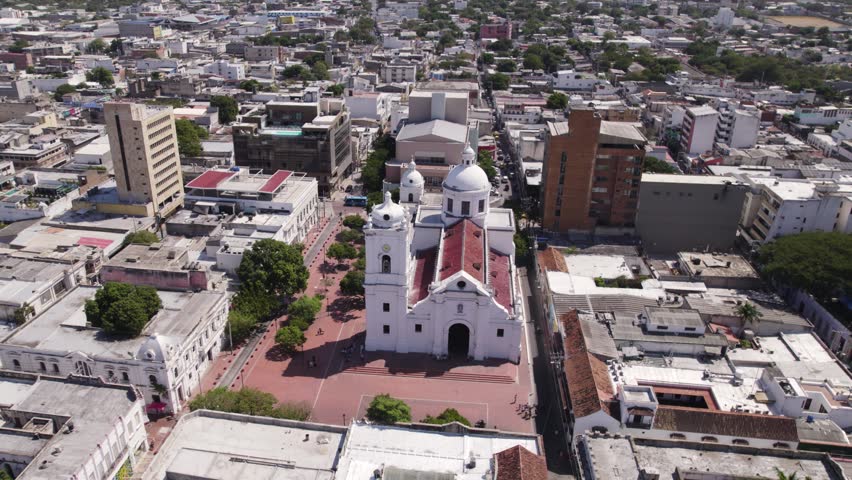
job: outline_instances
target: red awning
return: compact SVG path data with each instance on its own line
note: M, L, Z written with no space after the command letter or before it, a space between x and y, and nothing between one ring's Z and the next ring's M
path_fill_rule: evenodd
M162 402L153 402L149 404L146 407L148 411L157 411L157 412L165 410L167 406L168 405Z

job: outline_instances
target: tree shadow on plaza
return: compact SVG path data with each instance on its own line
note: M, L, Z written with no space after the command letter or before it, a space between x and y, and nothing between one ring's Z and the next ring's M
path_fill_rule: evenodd
M336 340L329 336L329 341L312 348L307 348L302 351L295 353L291 356L292 360L282 372L282 376L303 376L317 378L324 378L336 374L350 366L361 364L359 355L360 346L364 344L365 336L363 331L352 337ZM348 350L350 354L344 354ZM333 363L329 367L329 361Z
M328 305L327 310L328 314L334 321L344 323L358 318L358 314L356 312L363 310L365 307L363 297L338 297Z

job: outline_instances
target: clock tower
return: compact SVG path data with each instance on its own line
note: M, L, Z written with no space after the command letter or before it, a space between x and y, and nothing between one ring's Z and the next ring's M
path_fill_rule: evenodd
M383 203L373 208L364 229L366 262L364 287L367 316L367 333L366 346L367 350L396 350L398 345L397 337L405 331L404 324L408 309L408 282L413 264L411 250L413 231L406 209L392 200L390 192L386 192Z

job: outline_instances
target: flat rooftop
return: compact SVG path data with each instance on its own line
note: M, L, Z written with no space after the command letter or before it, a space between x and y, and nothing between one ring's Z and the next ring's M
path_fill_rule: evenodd
M728 176L710 175L689 175L667 174L661 174L643 173L641 181L644 183L660 183L683 184L720 185L720 186L728 184L737 185L744 185L744 183L733 177Z
M750 278L758 279L759 275L749 262L743 256L732 254L689 252L682 252L678 254L680 265L684 268L692 275L707 277L717 277Z
M215 480L246 479L261 479L280 480L297 478L329 480L334 478L346 431L344 427L200 410L182 417L143 476L143 480L164 480L174 475Z

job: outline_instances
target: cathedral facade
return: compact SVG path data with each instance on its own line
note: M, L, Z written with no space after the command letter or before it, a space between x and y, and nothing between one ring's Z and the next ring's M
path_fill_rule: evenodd
M366 256L365 293L367 319L366 350L383 351L428 353L440 358L503 359L518 363L520 356L525 315L514 260L515 253L513 238L516 228L512 210L489 207L491 185L484 171L477 165L475 152L468 146L464 151L462 163L451 170L444 182L441 206L421 205L425 181L412 162L406 166L400 182L400 204L393 202L390 193L385 194L384 203L373 207L365 227Z

